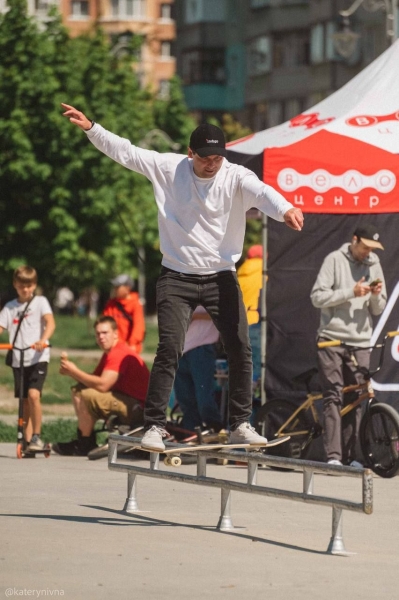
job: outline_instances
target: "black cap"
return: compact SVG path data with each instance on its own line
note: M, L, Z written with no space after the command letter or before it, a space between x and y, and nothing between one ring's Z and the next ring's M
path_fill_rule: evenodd
M196 128L191 134L189 146L191 150L196 152L201 158L213 155L219 155L225 157L228 155L225 146L225 139L223 131L219 127L205 123Z
M379 240L380 236L375 226L371 224L368 224L357 227L354 233L354 235L358 237L365 245L371 248L378 248L384 250L383 246Z

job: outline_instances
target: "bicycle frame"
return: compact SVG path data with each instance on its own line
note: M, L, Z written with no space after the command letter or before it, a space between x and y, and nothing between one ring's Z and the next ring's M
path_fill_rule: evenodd
M340 412L341 418L356 408L363 402L368 399L367 409L375 398L375 395L370 380L382 367L385 351L385 347L387 339L399 335L399 331L388 332L381 343L365 349L381 349L381 352L378 366L373 372L369 372L366 379L363 383L356 384L352 384L343 388L343 394L351 392L363 392L352 402L344 406ZM276 437L282 437L288 434L292 437L311 434L311 430L286 431L287 427L294 422L298 414L305 411L310 410L314 423L319 424L319 419L317 411L314 405L316 401L323 399L323 394L310 392L304 402L302 402L289 418L283 423L276 433ZM357 347L350 346L338 340L330 340L332 341L321 342L317 345L320 349L328 347L339 346L347 347L354 351Z

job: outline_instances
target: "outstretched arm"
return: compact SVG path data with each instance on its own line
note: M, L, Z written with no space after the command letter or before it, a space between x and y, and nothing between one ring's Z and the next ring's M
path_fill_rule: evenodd
M73 107L64 103L60 103L66 111L62 115L69 118L70 122L76 124L80 128L85 131L87 131L92 128L93 122L86 117L83 112L79 111Z

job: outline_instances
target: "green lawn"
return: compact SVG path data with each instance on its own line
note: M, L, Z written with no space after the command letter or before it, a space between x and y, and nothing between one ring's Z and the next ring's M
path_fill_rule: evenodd
M85 350L96 349L97 347L94 334L93 322L84 317L59 315L56 315L56 329L51 341L52 346L60 348ZM153 354L155 352L158 340L158 329L156 324L148 320L146 324L146 335L144 347L144 352ZM0 337L0 342L8 342L8 335L6 331Z
M74 381L70 377L62 376L58 373L59 367L59 359L53 358L50 362L48 372L43 391L42 400L42 404L57 404L70 403L70 388ZM13 379L13 373L11 368L1 365L0 368L0 385L4 385L12 391L14 386ZM78 367L87 372L92 372L98 362L96 359L81 357L75 357L69 357L76 363Z
M67 442L73 439L76 439L77 431L77 420L70 418L68 419L59 419L43 423L42 426L41 436L43 441L51 443L60 442ZM9 425L1 421L1 415L0 418L0 443L16 443L17 439L17 427L13 425ZM107 432L102 432L97 434L97 444L100 445L106 442L107 436Z

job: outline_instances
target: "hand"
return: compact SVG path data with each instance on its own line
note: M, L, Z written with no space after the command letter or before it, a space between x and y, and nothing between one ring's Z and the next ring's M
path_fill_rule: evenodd
M60 366L59 373L62 375L70 375L71 371L75 367L74 363L68 360L68 355L66 352L62 352L60 358Z
M287 226L295 230L300 231L302 230L304 219L301 209L297 208L292 208L287 211L284 215L284 220Z
M37 352L43 352L43 350L47 347L47 343L40 340L36 342L33 344L34 348Z
M365 281L365 277L363 277L355 284L354 289L354 291L355 297L359 297L364 296L369 293L369 292L373 290L367 285L363 285L364 281Z
M382 290L382 282L378 282L376 285L372 286L370 286L371 294L376 295L380 294Z
M92 121L85 116L83 112L79 111L73 107L64 103L60 104L66 109L63 115L69 118L70 122L75 124L84 131L88 131L92 126Z

